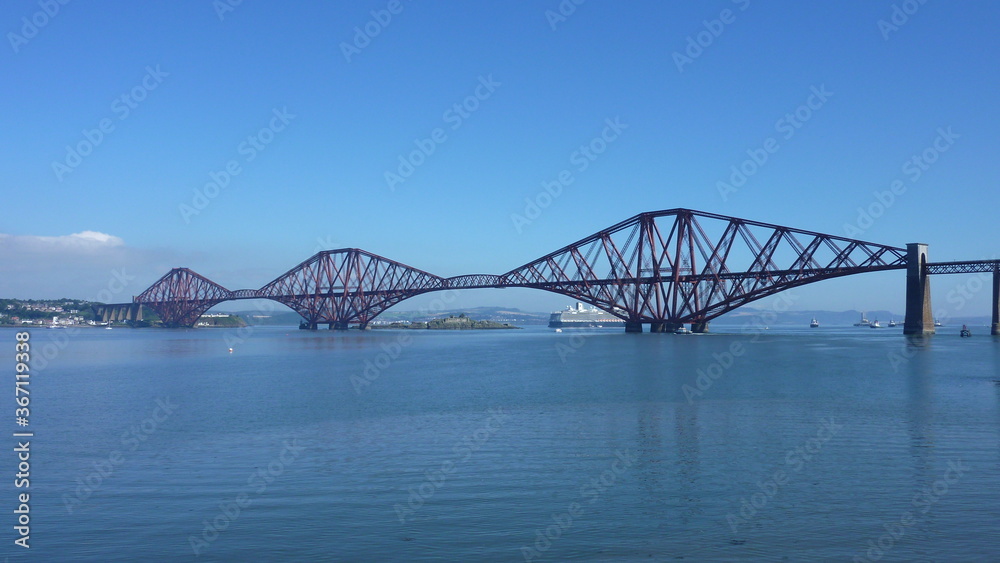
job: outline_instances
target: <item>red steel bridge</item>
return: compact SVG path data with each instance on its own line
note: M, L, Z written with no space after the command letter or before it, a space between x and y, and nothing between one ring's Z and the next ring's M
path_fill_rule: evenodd
M325 324L331 329L364 328L382 312L408 298L434 291L483 288L534 288L562 294L593 305L626 320L626 332L641 332L645 322L652 332L668 332L689 323L695 332L706 331L709 321L740 306L793 287L846 275L889 270L907 270L907 312L904 331L909 334L933 333L928 274L994 272L993 333L998 334L998 295L1000 291L1000 260L928 264L926 245L913 243L903 248L687 209L673 209L639 214L505 273L465 275L445 278L359 249L321 251L258 289L230 290L186 268L172 269L128 304L102 306L104 320L120 318L125 307L134 314L142 305L154 310L168 327L190 327L210 308L224 301L244 299L270 299L284 304L302 315L306 329Z

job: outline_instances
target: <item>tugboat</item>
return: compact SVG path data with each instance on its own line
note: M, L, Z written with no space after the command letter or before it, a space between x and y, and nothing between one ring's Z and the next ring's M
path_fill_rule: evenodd
M939 321L940 320L935 319L933 324L934 324L935 327L940 327L944 325Z
M877 319L868 325L870 328L875 329L882 328L882 327Z
M960 336L964 338L966 337L970 337L972 336L971 332L968 328L967 325L963 325L963 326L960 332Z
M812 328L816 328L820 326L818 321L814 316L811 321L809 326Z
M897 326L897 324L894 319L891 318L889 324L888 322L888 327L892 328Z

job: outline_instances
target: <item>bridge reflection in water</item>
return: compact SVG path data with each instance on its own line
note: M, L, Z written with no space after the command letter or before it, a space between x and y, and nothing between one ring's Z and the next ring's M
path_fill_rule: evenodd
M835 277L887 270L907 270L907 311L905 334L933 334L928 275L948 273L994 272L993 333L1000 334L1000 260L928 264L927 245L914 243L903 248L687 209L671 209L637 215L501 275L477 274L446 278L355 248L319 252L259 289L230 290L186 268L174 268L128 304L102 306L106 315L121 315L121 309L143 305L154 310L168 327L191 327L204 312L223 301L245 299L269 299L283 303L300 314L309 329L326 323L330 329L364 328L383 311L410 297L441 290L514 287L539 289L562 294L593 305L626 320L626 332L641 332L643 323L650 325L650 332L670 332L688 323L694 332L707 331L709 321L740 306L787 289Z

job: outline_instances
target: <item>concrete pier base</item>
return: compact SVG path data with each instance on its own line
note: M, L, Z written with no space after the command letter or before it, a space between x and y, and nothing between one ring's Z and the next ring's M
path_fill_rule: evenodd
M349 327L347 322L343 321L337 321L329 324L329 330L348 330Z
M925 266L927 262L927 245L922 243L908 243L907 248L906 308L903 333L907 335L927 335L935 333L934 322L931 304L930 285Z
M672 333L683 326L683 324L669 321L657 321L650 323L650 333Z
M642 333L642 323L638 322L626 321L625 328L625 333Z
M992 323L991 334L995 336L1000 336L1000 269L994 269L993 274L993 288L992 311Z
M691 332L693 333L700 334L709 333L709 322L699 322L697 323L691 323Z

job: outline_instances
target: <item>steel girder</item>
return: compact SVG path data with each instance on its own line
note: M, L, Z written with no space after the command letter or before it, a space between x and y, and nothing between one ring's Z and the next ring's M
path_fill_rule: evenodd
M984 260L980 261L949 262L929 263L925 265L927 274L951 274L982 273L995 272L1000 271L1000 260Z
M488 274L471 274L447 278L444 280L446 288L451 289L488 288L503 288L509 286L503 276Z

